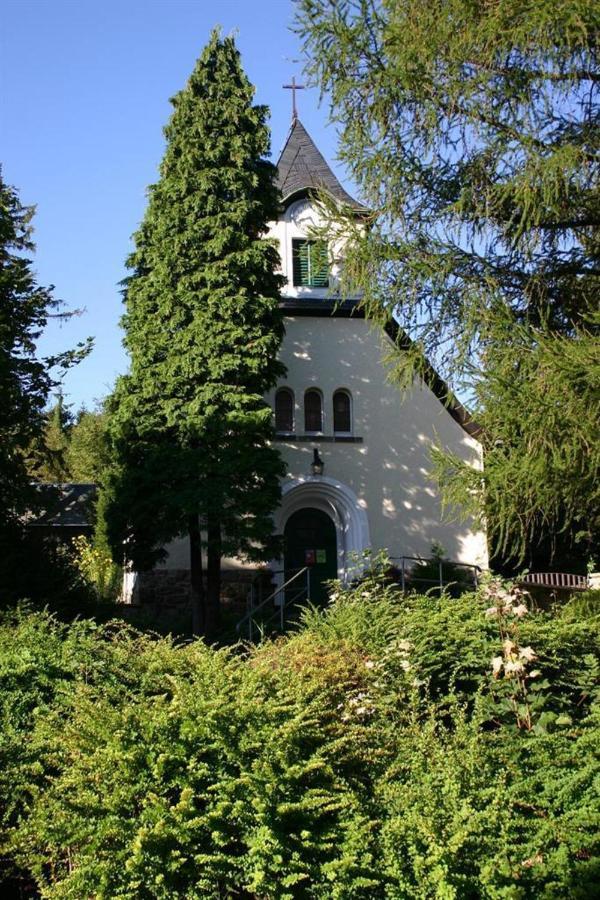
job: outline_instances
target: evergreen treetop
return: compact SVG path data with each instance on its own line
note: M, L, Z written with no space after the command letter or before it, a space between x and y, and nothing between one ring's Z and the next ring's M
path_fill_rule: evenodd
M266 106L252 106L253 89L243 72L233 39L213 34L184 90L173 98L174 113L165 130L167 149L160 167L161 180L150 188L147 214L135 238L136 248L127 262L133 273L126 281L125 345L131 356L131 378L152 383L190 401L197 396L197 376L212 383L209 392L216 403L241 391L262 395L274 382L281 368L274 362L283 331L277 308L281 278L275 273L279 262L276 246L264 240L267 222L277 217L278 201L274 166L265 159L270 147ZM202 421L208 409L204 404L194 411ZM191 430L190 409L185 405L185 420ZM169 348L169 359L165 361L165 346Z

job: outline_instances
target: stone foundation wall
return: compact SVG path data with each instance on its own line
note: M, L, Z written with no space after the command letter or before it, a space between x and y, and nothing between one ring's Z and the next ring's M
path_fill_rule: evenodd
M138 573L130 609L143 613L162 627L172 625L174 628L191 616L191 593L190 572L186 569L156 569L149 572ZM256 583L258 573L256 569L241 569L233 571L226 570L222 572L221 604L224 611L229 611L232 616L241 619L246 612L252 583ZM266 596L272 590L270 573L264 572L262 596Z
M139 573L136 588L136 604L142 607L151 608L156 612L169 610L186 611L191 608L191 594L190 573L186 570L172 569L174 570L156 570L148 572Z

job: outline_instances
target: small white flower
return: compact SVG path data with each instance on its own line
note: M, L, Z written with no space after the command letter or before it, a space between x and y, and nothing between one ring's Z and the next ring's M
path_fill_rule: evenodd
M496 606L492 606L485 610L485 615L488 617L493 617L497 615L498 613L498 609Z
M521 618L528 614L528 607L524 604L520 604L512 609L513 614L519 618Z
M506 658L511 655L515 649L516 645L510 639L506 639L503 643L503 651Z
M539 670L534 670L529 673L529 678L536 678L540 676L541 675L541 671Z
M408 660L401 660L400 665L403 671L408 671L412 668Z
M408 652L411 648L412 647L411 643L407 640L401 640L397 642L397 649L404 652Z
M523 672L525 667L523 662L519 660L511 660L505 663L505 672L508 674L515 673L519 673Z
M367 669L373 669L375 666L375 662L372 660L369 659L365 660L364 664Z
M504 661L501 656L497 656L492 659L491 664L494 677L498 676L503 666Z
M526 646L519 649L519 657L523 660L530 662L536 659L536 654L530 646Z

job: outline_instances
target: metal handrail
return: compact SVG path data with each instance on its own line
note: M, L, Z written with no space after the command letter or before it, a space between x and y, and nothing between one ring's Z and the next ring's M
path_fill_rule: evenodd
M435 557L426 558L426 557L403 556L401 557L390 557L390 562L401 562L401 587L403 592L406 588L406 583L407 579L414 582L432 583L442 591L444 587L443 570L444 565L470 570L473 577L473 582L476 587L478 581L478 577L481 572L481 568L474 564L461 563ZM412 574L411 568L406 570L406 561L411 561L421 565L425 565L438 562L438 578L420 578ZM456 583L449 580L445 582L446 586Z
M257 613L276 598L280 594L286 590L293 582L303 574L309 572L309 567L307 566L300 569L282 585L277 588L267 597L254 607L237 623L236 628L237 633L240 634L243 626L247 623L249 624L249 637L252 641L252 621ZM284 624L285 593L282 601L280 610L281 614L281 623L282 631ZM307 585L306 589L307 595L307 599L309 599L309 579L307 579Z

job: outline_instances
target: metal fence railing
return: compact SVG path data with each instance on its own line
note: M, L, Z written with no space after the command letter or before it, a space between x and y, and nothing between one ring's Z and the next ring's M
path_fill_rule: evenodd
M251 591L248 611L236 626L237 633L241 636L247 631L247 637L250 642L277 631L283 634L298 608L310 601L310 567L304 567L297 570L289 570L272 573L275 578L281 575L288 576L284 582L266 597L257 599L257 591Z
M403 591L414 589L427 591L436 590L441 593L445 591L452 594L458 594L477 587L481 570L477 565L455 562L443 559L406 556L389 558L392 568L391 573Z

